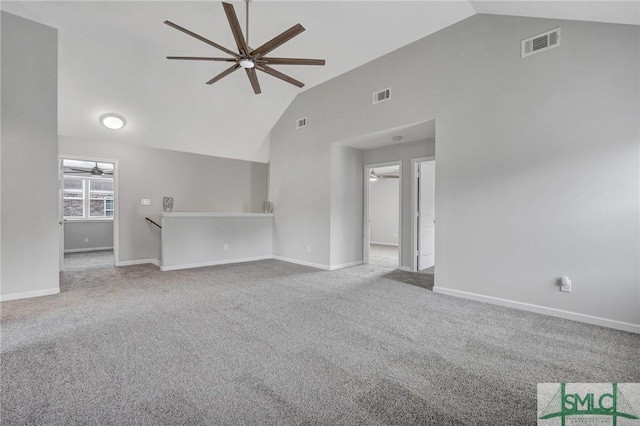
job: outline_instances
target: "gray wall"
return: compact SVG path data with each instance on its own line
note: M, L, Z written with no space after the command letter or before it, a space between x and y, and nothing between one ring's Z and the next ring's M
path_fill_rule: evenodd
M78 221L66 220L64 227L64 251L70 251L87 250L113 247L113 220L89 221ZM84 239L88 239L87 243Z
M640 323L639 252L639 65L640 29L636 26L485 15L477 15L298 95L271 132L271 174L272 198L276 206L276 253L291 258L312 258L300 248L308 243L322 248L311 261L328 261L331 188L331 144L336 141L430 119L437 119L436 231L436 286L636 324ZM562 46L521 60L520 40L561 25ZM392 86L392 100L371 106L371 93ZM555 280L565 274L573 279L573 293L559 293ZM295 118L307 116L310 124L297 132L294 128Z
M330 267L338 267L362 262L363 252L363 152L356 149L334 144L332 148L331 175L331 216Z
M59 288L59 243L57 185L57 30L5 13L1 12L1 188L1 287L0 296L4 299L20 294L28 296L56 293ZM26 165L32 165L37 172L25 170Z
M119 203L116 207L119 218L120 262L154 259L160 260L160 230L146 223L144 217L149 217L159 223L163 196L174 196L174 211L225 212L260 212L267 193L267 168L266 164L157 149L118 144L79 140L60 136L60 155L118 160L118 181ZM152 206L141 206L141 198L151 198Z
M203 217L199 216L177 217L166 215L162 218L162 253L161 266L162 270L168 270L181 269L270 258L272 257L272 215L262 215L246 217L240 216L213 216Z
M400 194L399 179L389 179L378 179L375 181L370 181L369 198L370 236L370 241L372 244L399 245L399 192Z
M364 151L363 159L365 164L374 164L395 161L401 161L402 185L402 242L401 267L411 269L413 251L411 235L412 218L411 207L411 159L435 156L435 139L428 140L408 143L368 150Z

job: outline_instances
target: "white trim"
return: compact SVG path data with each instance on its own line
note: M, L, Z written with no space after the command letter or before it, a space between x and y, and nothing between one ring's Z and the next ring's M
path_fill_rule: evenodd
M329 268L330 271L332 271L347 268L356 266L364 264L363 263L363 261L353 261L355 262L343 263L345 264L331 265Z
M300 265L307 266L323 270L330 270L330 266L326 265L309 262L295 259L278 256L272 256L273 259L286 262Z
M221 265L230 264L250 262L255 261L268 259L272 259L272 256L268 255L266 256L261 256L245 258L228 259L224 260L206 262L190 264L180 265L164 266L160 266L161 271L167 271L187 269L204 267Z
M399 270L407 272L414 272L410 267L404 266L402 266L398 268Z
M113 250L113 246L110 247L104 247L86 248L70 249L66 249L65 248L64 253L68 253L85 252L98 251Z
M442 287L434 286L433 292L461 298L473 300L517 309L586 323L630 332L640 334L640 324L635 324L614 320L563 310L552 308L516 301L472 293Z
M117 261L115 265L116 266L120 267L121 266L129 266L145 264L152 264L156 266L160 266L160 264L159 260L155 259L139 259L139 260Z
M0 295L0 302L29 298L45 296L53 295L61 293L59 287L53 288L17 293L12 293L4 295Z
M95 218L91 219L87 219L75 218L68 217L64 219L66 220L67 224L74 223L98 223L109 222L113 222L113 217L107 217L99 219Z
M200 212L161 212L160 216L164 218L179 217L262 217L264 218L273 217L273 213L222 213Z
M370 245L378 245L395 247L399 247L399 245L398 243L384 242L370 241Z

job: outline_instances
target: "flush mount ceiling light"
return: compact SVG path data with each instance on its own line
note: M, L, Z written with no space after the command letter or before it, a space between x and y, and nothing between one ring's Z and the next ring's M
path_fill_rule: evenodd
M113 130L117 130L123 128L126 122L123 116L112 113L108 113L100 116L100 121L103 125L109 129Z

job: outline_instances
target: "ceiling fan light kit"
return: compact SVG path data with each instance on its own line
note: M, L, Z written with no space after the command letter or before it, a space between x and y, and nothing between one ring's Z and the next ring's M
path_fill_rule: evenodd
M272 65L325 65L325 59L283 58L272 58L265 55L269 53L306 30L298 23L255 49L249 48L249 6L250 0L246 0L246 30L244 35L232 4L223 2L222 4L233 35L236 43L237 53L206 38L170 21L166 20L165 24L205 43L229 55L227 58L214 57L168 56L168 60L183 60L228 62L234 64L205 83L212 84L241 68L245 70L255 94L260 94L261 90L256 71L260 71L298 87L304 87L303 83L269 66Z

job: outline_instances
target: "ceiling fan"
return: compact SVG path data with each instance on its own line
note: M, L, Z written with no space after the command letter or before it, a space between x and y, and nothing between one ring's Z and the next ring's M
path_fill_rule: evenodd
M369 176L371 181L372 180L383 179L387 179L391 178L394 179L398 179L399 177L398 175L388 174L377 174L374 169L372 169Z
M164 21L165 24L214 47L231 56L226 58L212 57L170 56L166 59L176 60L215 61L234 63L230 67L206 82L206 84L212 84L241 68L245 70L255 94L260 94L261 90L256 71L258 70L301 88L305 84L275 69L270 65L325 65L325 59L281 58L267 56L270 52L303 32L305 28L298 23L260 46L254 49L249 46L249 4L251 0L246 0L246 36L243 35L233 4L222 2L223 7L237 46L238 52L233 51L222 46L168 20Z
M87 168L73 167L65 166L64 174L89 174L92 176L113 175L113 170L104 170L99 167L97 161L92 169Z

